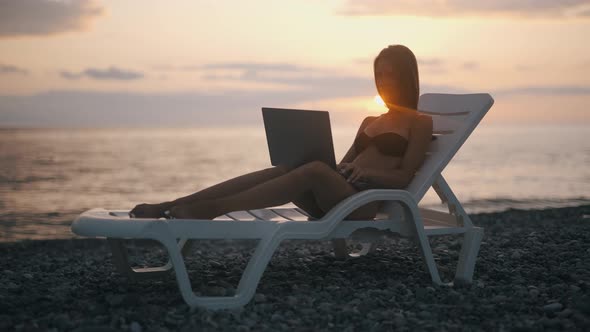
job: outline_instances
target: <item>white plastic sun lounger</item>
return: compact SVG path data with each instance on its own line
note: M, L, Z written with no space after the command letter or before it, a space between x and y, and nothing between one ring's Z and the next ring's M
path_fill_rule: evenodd
M439 139L432 141L426 160L406 190L379 189L362 191L342 201L321 219L311 220L301 209L277 208L232 212L213 220L161 219L129 219L127 211L110 211L103 209L92 209L81 214L72 224L72 231L78 235L90 237L106 237L111 245L115 265L121 273L133 279L158 276L174 269L181 294L188 305L214 309L238 307L247 304L253 296L263 272L280 242L286 239L354 239L363 242L363 250L349 256L361 256L371 251L372 244L384 235L395 233L415 239L421 251L432 280L436 284L442 284L428 239L431 235L463 234L463 243L454 280L467 283L472 281L475 263L484 229L474 226L458 200L441 174L443 170L493 104L493 98L488 94L425 94L420 97L419 110L432 116L434 121L434 132ZM259 243L244 272L234 296L216 297L198 296L193 292L183 258L183 251L187 239L260 239ZM164 266L149 268L130 268L123 239L153 239L162 243L170 255L170 261ZM375 220L343 220L346 216L359 207L372 201L385 201ZM418 204L431 186L448 208L448 213L418 208Z

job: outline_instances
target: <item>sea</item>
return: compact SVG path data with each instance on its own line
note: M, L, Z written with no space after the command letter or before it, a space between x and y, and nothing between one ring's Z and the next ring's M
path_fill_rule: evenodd
M209 128L140 128L88 129L0 129L0 241L70 238L75 237L70 230L71 223L78 214L90 208L129 209L140 203L152 203L170 200L190 194L230 178L271 166L264 130L260 127L235 127ZM530 209L571 206L590 204L590 127L581 125L557 126L518 126L480 125L442 173L468 213L494 212L509 209ZM353 142L357 128L335 127L333 132L336 160L340 160ZM444 209L434 192L429 192L421 202L422 206L437 209Z

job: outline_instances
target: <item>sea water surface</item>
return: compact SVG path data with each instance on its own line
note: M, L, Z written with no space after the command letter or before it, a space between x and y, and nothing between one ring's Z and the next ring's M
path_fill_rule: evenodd
M0 129L0 241L72 237L69 227L74 217L82 211L96 207L111 209L129 209L141 202L159 202L187 195L229 178L270 166L270 162L264 128L244 128L96 129ZM525 209L590 204L590 126L560 126L514 127L482 125L471 136L442 174L469 213L497 211L513 208ZM356 132L355 128L333 128L336 159L339 161L352 143ZM434 208L442 208L434 192L429 192L420 204Z

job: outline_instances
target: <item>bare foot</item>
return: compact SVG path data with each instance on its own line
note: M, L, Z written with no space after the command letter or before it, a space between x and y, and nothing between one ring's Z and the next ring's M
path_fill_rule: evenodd
M162 205L158 204L147 204L143 203L145 204L140 204L135 207L129 212L131 217L138 218L157 218L164 217Z
M213 219L219 215L218 210L213 202L207 201L200 201L198 202L193 202L189 204L179 205L175 206L170 209L170 216L179 219Z

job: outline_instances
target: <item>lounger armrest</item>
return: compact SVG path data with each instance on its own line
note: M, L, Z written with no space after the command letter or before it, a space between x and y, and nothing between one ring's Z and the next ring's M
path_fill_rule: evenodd
M330 231L336 228L339 223L355 210L368 203L376 201L395 201L400 203L406 208L414 211L418 211L418 204L412 195L407 190L389 189L373 189L362 191L343 200L329 211L325 216L316 222L325 223Z

